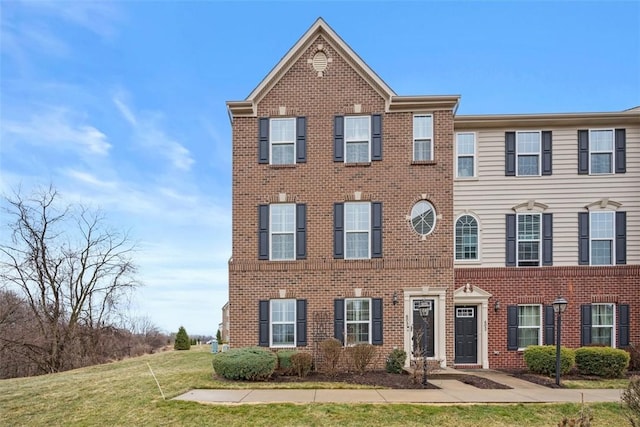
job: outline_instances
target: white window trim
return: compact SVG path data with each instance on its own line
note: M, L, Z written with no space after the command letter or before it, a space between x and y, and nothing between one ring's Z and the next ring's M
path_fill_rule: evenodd
M295 348L297 341L297 329L296 325L297 313L297 305L295 299L273 299L269 301L269 343L270 347L277 348ZM275 324L283 324L281 325L293 324L294 337L292 344L273 344L273 325ZM294 314L292 322L286 321L281 321L277 322L273 321L273 302L293 302Z
M534 326L521 326L518 318L518 345L520 344L520 329L538 329L538 343L532 345L542 345L542 341L543 339L542 335L543 331L543 317L542 319L543 312L541 304L518 304L518 317L520 316L520 307L526 307L524 306L530 307L535 306L533 307L538 307L539 315L539 325L537 328ZM526 347L519 347L517 351L522 351L526 349Z
M454 262L459 263L479 263L481 256L480 221L476 215L469 213L462 213L456 217L454 224ZM457 253L456 247L457 243L457 223L459 219L464 216L469 216L473 218L476 222L477 226L477 246L476 250L477 256L475 259L456 259Z
M616 227L616 222L615 211L607 210L593 210L589 212L589 265L595 265L600 266L605 265L615 265L616 259L615 249ZM593 214L601 214L604 213L612 217L612 233L611 238L593 238L592 235L593 229L592 220ZM611 241L611 264L593 264L592 255L593 241Z
M423 238L423 239L433 233L436 227L438 220L438 213L437 213L434 205L429 200L423 199L419 199L421 200L416 201L412 207L407 219L409 221L412 231ZM416 206L423 202L429 204L433 213L433 224L431 228L428 233L424 234L421 233L416 230L413 223L413 210Z
M344 304L344 340L346 346L353 346L362 343L357 343L349 344L348 339L348 324L368 324L368 344L372 343L372 298L346 298ZM347 321L347 307L349 301L369 301L369 321Z
M296 118L269 118L269 164L274 165L283 165L296 164ZM272 137L273 125L273 121L288 122L293 122L293 141L280 141L274 142ZM273 145L293 145L293 163L273 163Z
M291 203L280 203L276 204L270 204L269 207L269 260L276 261L288 261L295 260L296 258L296 205ZM292 207L293 211L293 230L290 232L277 232L277 233L273 231L273 220L272 207L277 206L281 207L288 206ZM293 250L291 258L284 258L274 259L273 254L273 235L280 235L291 234L293 237Z
M593 318L592 316L591 332L592 340L593 344L593 329L597 327L600 328L605 328L603 327L611 328L611 348L616 348L616 344L617 318L617 308L616 304L612 303L591 303L593 314L593 306L612 306L612 312L613 324L604 326L594 326L593 322Z
M521 268L520 261L519 244L521 241L519 234L519 221L520 217L528 215L534 215L538 216L539 220L539 229L538 238L533 240L523 240L523 242L538 242L538 262L537 266L541 266L543 257L543 244L542 240L543 228L543 218L541 213L535 212L523 212L516 214L516 265ZM521 266L525 268L530 266Z
M371 116L363 115L357 116L344 116L344 163L371 163L372 138L372 129ZM349 140L347 137L347 123L351 120L361 118L369 118L369 133L367 142L368 152L368 157L366 161L362 162L350 162L346 159L348 158L347 151L348 143L353 142L365 142L362 140L357 139L353 140Z
M371 244L372 234L371 230L372 218L372 210L370 202L346 202L344 205L344 219L343 217L344 225L344 259L371 259ZM367 257L349 257L347 248L348 242L347 237L348 233L361 233L366 230L349 230L347 227L347 206L356 204L367 205L368 207L369 227L366 231L367 233Z
M615 174L615 152L616 148L615 137L615 129L605 128L601 129L595 128L597 129L589 129L589 150L588 157L589 175L594 175L598 176L603 175L611 175ZM592 142L592 131L607 131L611 132L612 140L612 147L611 151L600 151L592 150L593 145ZM599 153L611 153L611 171L604 173L596 173L592 172L592 154L597 154Z
M455 142L455 170L456 178L463 180L475 179L478 177L477 164L477 137L476 132L457 132ZM458 153L458 135L473 135L473 145L474 150L472 155L473 159L473 175L469 176L460 176L458 169L458 160L460 156ZM464 154L463 157L469 157L469 154Z
M434 161L434 121L433 114L413 114L413 121L414 124L413 129L413 148L412 153L413 161ZM431 135L427 138L417 138L416 133L415 125L415 121L416 117L431 117ZM418 140L422 141L427 140L429 141L430 158L426 159L415 159L415 145Z
M542 163L542 132L539 130L522 130L520 131L516 131L516 139L515 143L516 147L516 159L515 168L516 176L530 177L541 176ZM538 173L535 175L519 175L519 159L520 155L533 155L534 152L520 153L518 149L518 139L519 135L524 133L537 133L539 137L539 149L537 153L538 161Z

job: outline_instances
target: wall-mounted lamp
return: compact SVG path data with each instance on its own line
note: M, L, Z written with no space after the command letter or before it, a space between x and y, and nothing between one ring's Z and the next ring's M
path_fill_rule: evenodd
M398 296L397 291L394 291L392 300L393 304L393 305L397 305L398 303Z
M497 299L494 305L494 309L496 313L497 312L500 310L500 301L498 300Z

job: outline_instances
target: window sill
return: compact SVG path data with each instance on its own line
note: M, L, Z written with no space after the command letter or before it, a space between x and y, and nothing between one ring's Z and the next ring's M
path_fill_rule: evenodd
M464 265L481 265L482 263L482 261L477 259L473 260L454 260L454 263L461 266Z
M474 176L475 177L458 177L454 178L454 181L458 181L462 182L469 181L479 181L479 178Z
M346 163L345 161L345 166L348 167L366 167L371 166L371 162L362 162Z
M287 169L296 168L297 165L295 164L270 164L269 167L271 169Z
M435 165L438 163L434 160L425 160L415 161L415 160L410 163L412 165Z

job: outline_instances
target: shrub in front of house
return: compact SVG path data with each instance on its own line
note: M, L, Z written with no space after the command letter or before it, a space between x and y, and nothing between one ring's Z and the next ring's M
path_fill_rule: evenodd
M403 350L396 348L389 355L386 360L385 368L388 373L394 373L399 374L403 372L405 361L406 361L407 353Z
M524 359L529 371L533 373L547 375L555 374L556 368L556 346L549 345L543 346L529 346L524 351ZM575 364L575 355L572 349L561 347L560 358L560 368L561 374L566 374L572 369Z
M276 368L278 360L276 354L266 349L258 347L243 348L231 349L226 352L218 353L214 354L212 363L215 373L227 379L234 380L263 381L267 379L272 375Z
M347 354L355 370L361 375L366 371L367 366L371 363L374 358L376 354L376 347L371 344L365 343L361 343L347 348Z
M292 369L299 377L303 378L307 376L311 372L313 361L313 357L310 353L297 352L290 357Z
M293 374L292 364L291 357L298 352L294 350L281 350L276 353L278 360L278 372L284 375L289 375Z
M576 360L576 365L580 373L584 375L593 375L608 378L613 378L620 377L629 365L630 357L629 353L621 349L617 349L609 347L582 347L575 350Z
M322 341L319 346L321 358L323 362L324 368L329 375L334 375L337 373L338 365L343 349L342 342L334 338L329 338L329 339Z

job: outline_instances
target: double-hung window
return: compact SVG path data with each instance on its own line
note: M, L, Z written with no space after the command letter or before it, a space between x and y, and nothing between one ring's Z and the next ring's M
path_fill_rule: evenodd
M456 176L459 178L466 178L475 177L475 133L456 133Z
M581 346L587 346L593 344L615 347L627 347L630 343L630 325L631 321L630 308L629 304L624 304L605 303L601 303L585 304L581 306Z
M614 304L592 304L591 309L591 344L599 344L607 346L614 346Z
M346 345L352 345L364 343L371 343L371 299L345 299L345 307Z
M458 261L471 261L478 260L479 256L478 243L478 221L472 215L463 215L458 218L455 227L455 259Z
M614 253L615 247L614 243L615 235L615 213L612 211L604 211L600 212L590 212L590 249L591 265L612 265L615 258Z
M614 135L613 130L589 130L589 140L590 174L612 174L614 171Z
M295 217L295 204L272 204L270 207L270 229L271 255L270 259L275 260L295 260L295 234L296 230Z
M517 176L535 176L540 175L541 139L541 135L540 132L534 131L530 131L526 132L516 132L517 168Z
M413 147L413 161L429 161L433 160L433 115L414 115L413 120L413 136L414 140Z
M518 348L522 349L532 345L538 345L542 344L541 340L542 336L541 315L541 305L518 305Z
M291 347L296 345L296 300L292 299L274 299L270 301L270 347Z
M357 203L345 203L345 258L350 259L362 259L370 258L370 233L371 227L370 223L371 213L371 203Z
M517 214L517 252L518 266L536 266L540 265L541 219L541 214Z
M346 163L365 163L370 162L371 116L347 116L344 118L345 132L345 141Z
M270 146L271 152L270 154L271 164L278 165L295 163L295 150L296 128L296 118L277 118L270 120Z

